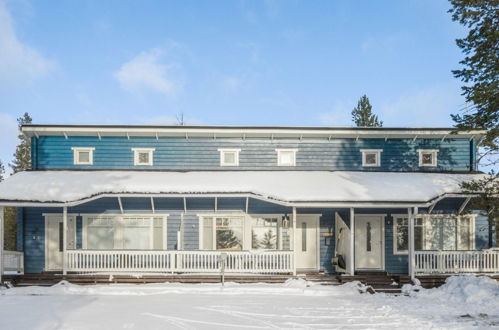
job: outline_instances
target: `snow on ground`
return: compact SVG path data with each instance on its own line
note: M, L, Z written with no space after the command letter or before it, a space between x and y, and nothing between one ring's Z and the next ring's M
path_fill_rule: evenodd
M350 283L340 286L328 286L297 280L290 280L283 284L241 284L227 283L224 288L219 284L177 284L173 283L138 285L111 285L79 286L62 282L50 288L36 287L6 289L0 290L0 329L235 329L419 329L480 329L499 326L499 284L491 279L460 276L451 278L443 287L437 289L414 291L417 287L405 286L406 295L399 295L359 293L359 283Z

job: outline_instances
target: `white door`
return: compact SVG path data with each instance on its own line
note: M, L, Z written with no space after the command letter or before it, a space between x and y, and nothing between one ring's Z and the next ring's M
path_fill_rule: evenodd
M45 234L46 256L45 260L46 262L45 270L62 270L62 261L63 239L62 233L63 231L63 224L62 215L46 215L45 220L46 236ZM75 216L68 215L67 242L67 249L74 249L76 246L76 232L75 227L76 221Z
M356 215L355 220L355 269L378 270L383 269L383 221L384 217L376 215Z
M295 238L296 269L318 269L318 229L319 221L318 216L297 215L296 233Z

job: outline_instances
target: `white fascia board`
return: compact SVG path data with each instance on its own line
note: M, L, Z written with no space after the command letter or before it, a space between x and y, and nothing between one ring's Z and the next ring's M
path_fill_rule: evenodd
M186 134L190 137L203 136L213 137L214 133L217 137L243 137L247 138L251 137L298 138L327 138L331 137L360 138L366 137L375 138L411 138L425 136L432 136L435 138L458 136L462 137L481 136L485 134L485 130L462 131L435 129L430 128L426 129L421 128L413 129L409 128L405 129L355 129L323 128L319 129L309 128L258 128L206 127L174 127L97 127L36 126L38 127L23 127L22 132L28 136L39 135L72 136L127 136L127 133L130 137L139 136L161 137L170 136L185 136Z

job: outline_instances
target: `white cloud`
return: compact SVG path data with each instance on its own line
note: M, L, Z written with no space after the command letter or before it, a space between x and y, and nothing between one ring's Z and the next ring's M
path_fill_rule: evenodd
M44 76L55 67L55 63L45 58L35 49L21 42L18 38L15 31L12 17L4 4L0 0L0 82L9 84L10 85L28 82L34 79Z
M336 101L333 105L329 111L325 112L319 114L319 119L322 125L331 126L352 126L351 116L351 112L354 106L355 102L351 101L342 100L340 101Z
M181 87L180 83L173 78L173 71L177 65L171 64L166 64L162 62L164 55L162 51L158 49L153 50L141 53L129 61L123 64L119 70L114 75L123 89L135 94L140 94L147 91L156 92L168 96L174 95Z
M464 102L458 86L454 84L450 85L437 85L416 90L410 90L393 100L380 105L378 109L372 109L379 114L380 119L384 121L384 126L452 126L453 124L450 115L458 112Z

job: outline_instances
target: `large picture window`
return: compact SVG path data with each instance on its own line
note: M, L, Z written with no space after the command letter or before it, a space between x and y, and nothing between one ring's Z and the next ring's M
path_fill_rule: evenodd
M165 215L157 216L102 216L98 215L94 216L89 215L84 217L83 234L84 232L83 249L107 250L116 249L141 250L149 250L154 249L161 250L166 248L166 226Z
M444 216L440 215L421 215L416 218L414 231L415 243L415 250L470 250L474 249L474 242L473 238L474 232L474 217L468 215L462 216L448 215ZM408 254L408 219L407 215L394 215L393 226L394 254Z
M205 250L266 250L289 249L289 228L281 226L282 215L241 215L237 214L233 215L199 215L200 219L200 247Z
M223 216L219 217L203 217L203 248L210 250L242 250L244 238L243 217L239 216Z

